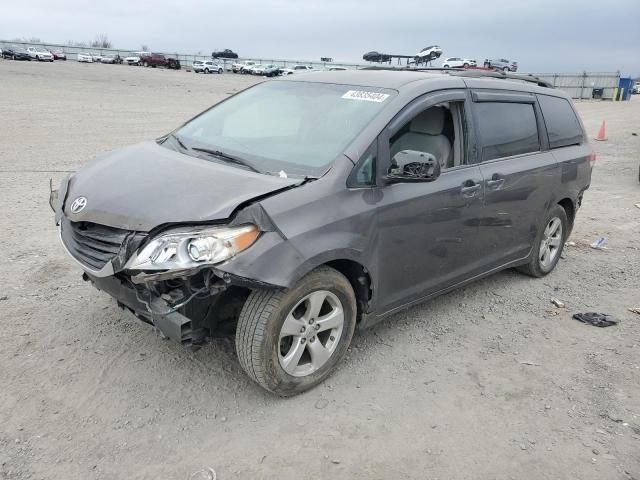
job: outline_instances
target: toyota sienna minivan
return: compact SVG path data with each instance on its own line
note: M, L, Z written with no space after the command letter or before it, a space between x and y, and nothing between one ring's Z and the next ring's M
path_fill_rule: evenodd
M590 180L595 156L569 97L535 78L491 72L431 72L375 69L343 72L319 72L260 83L222 101L161 138L102 154L63 181L50 199L63 246L84 271L83 278L116 299L118 305L156 327L163 335L195 348L216 334L235 331L238 360L248 375L265 389L285 397L307 390L325 379L344 357L356 327L367 327L394 313L498 271L513 267L536 278L549 274L557 264Z

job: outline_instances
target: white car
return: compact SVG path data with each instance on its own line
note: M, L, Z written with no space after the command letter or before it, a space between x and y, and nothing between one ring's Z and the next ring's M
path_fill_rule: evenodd
M49 51L44 49L40 47L29 47L26 49L30 57L35 59L39 61L48 61L53 62L54 60L53 55Z
M201 61L195 60L192 65L193 71L196 73L203 73L207 74L217 72L218 74L222 74L224 70L222 66L210 60Z
M129 65L140 65L140 60L143 55L147 54L147 52L133 52L128 56L124 59L124 63L128 64Z
M232 64L232 72L235 73L248 73L248 69L255 65L255 61L246 61L242 63L236 63ZM247 70L246 72L244 71Z
M457 57L448 57L443 62L443 68L459 68L457 67L466 68L472 66L476 66L477 64L476 60Z
M440 57L443 51L441 47L437 45L432 45L434 46L429 46L424 48L414 56L416 63L430 62Z
M80 62L89 63L93 63L93 57L91 54L87 53L78 53L77 56L77 61Z
M316 71L316 70L309 66L305 65L296 65L290 68L289 67L283 68L280 69L280 75L285 75L283 76L290 75L296 73L301 73L305 72Z

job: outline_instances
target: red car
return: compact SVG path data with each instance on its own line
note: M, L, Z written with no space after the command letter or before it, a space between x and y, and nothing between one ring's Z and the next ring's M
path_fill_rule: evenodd
M153 53L148 53L150 54L141 55L139 64L145 67L149 67L150 66L154 68L158 66L165 67L171 69L180 69L181 67L179 60L172 58L168 58L161 54Z
M50 52L53 56L54 60L67 60L67 56L66 55L63 51L58 49L59 50L50 50Z

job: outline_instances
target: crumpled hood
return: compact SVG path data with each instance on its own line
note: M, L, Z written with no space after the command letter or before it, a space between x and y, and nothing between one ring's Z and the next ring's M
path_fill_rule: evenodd
M71 177L64 201L64 213L72 222L85 221L130 230L147 231L165 223L182 223L221 220L229 218L238 205L253 198L274 192L302 182L301 179L283 178L255 173L244 169L190 156L168 149L150 141L112 151L97 157ZM86 197L86 206L77 213L71 212L71 204L79 197Z

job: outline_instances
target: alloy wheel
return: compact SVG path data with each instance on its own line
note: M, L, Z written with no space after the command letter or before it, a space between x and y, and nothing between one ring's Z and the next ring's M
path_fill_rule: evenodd
M562 221L557 217L553 217L547 225L544 231L539 250L539 256L540 266L545 270L549 270L555 261L560 251L563 233L562 230Z
M344 327L344 312L343 305L335 294L326 290L318 290L304 297L293 307L286 317L279 334L278 355L281 367L290 375L300 377L312 374L324 366L336 350Z

